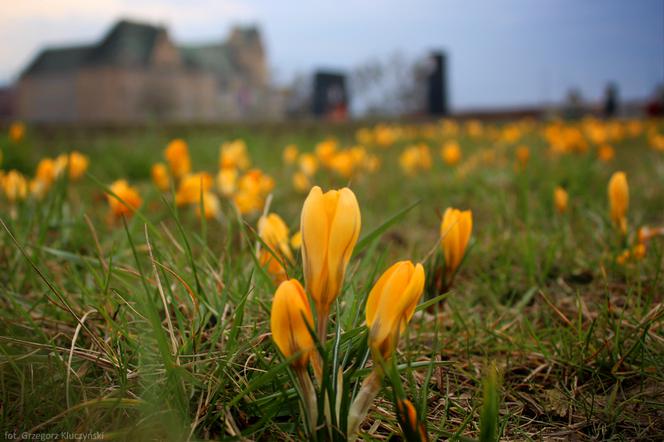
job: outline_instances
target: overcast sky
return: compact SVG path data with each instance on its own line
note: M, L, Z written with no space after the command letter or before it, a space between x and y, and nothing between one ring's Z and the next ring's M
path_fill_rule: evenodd
M327 1L257 0L160 0L0 0L0 83L11 82L42 46L87 42L98 40L118 18L124 17L166 25L178 43L208 42L224 38L232 24L259 24L262 30L276 79L284 83L297 72L309 72L318 66L349 68L373 57L385 57L398 51L411 58L424 56L430 49L446 49L450 58L450 88L452 104L457 110L477 107L533 104L545 101L559 101L570 87L579 88L586 99L599 99L608 80L617 82L622 97L641 98L651 94L656 84L664 82L664 0L478 0L474 1L420 0L331 0Z

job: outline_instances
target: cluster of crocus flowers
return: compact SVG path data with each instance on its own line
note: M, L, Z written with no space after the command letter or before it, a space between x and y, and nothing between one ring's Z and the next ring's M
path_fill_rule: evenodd
M275 185L274 179L269 175L257 168L253 168L248 171L239 178L237 182L237 188L232 198L235 205L240 213L244 215L254 213L259 211L264 207L266 197L273 189Z
M260 264L268 272L277 284L287 279L286 270L283 263L293 261L293 256L290 245L289 231L288 227L281 217L275 213L270 213L260 218L258 222L258 234L265 246L259 248L258 258Z
M633 241L631 248L624 249L617 257L616 262L621 265L625 265L629 262L642 261L646 256L649 242L654 238L658 236L664 236L664 227L653 227L643 226L638 229Z
M318 384L323 384L322 356L317 353L314 343L316 338L324 347L331 304L341 295L346 270L359 236L361 221L359 205L353 192L347 188L325 192L316 185L311 190L303 205L301 216L301 246L305 289L294 279L288 280L284 274L280 276L282 281L274 296L271 313L272 338L282 354L291 361L311 431L315 431L315 423L318 408L313 383L307 373L307 365L311 361ZM348 440L355 440L361 423L382 385L385 363L392 357L399 339L413 315L424 290L425 274L423 266L409 261L400 261L389 267L378 279L369 294L366 306L366 322L368 330L368 343L374 359L374 368L364 381L358 393L351 403L345 430ZM259 220L259 233L263 241L271 250L272 257L288 257L291 252L288 246L288 228L276 214L270 214ZM326 402L324 410L329 424L329 410ZM342 381L337 388L343 388Z
M76 151L70 153L62 154L55 158L42 158L37 165L34 177L30 179L19 172L14 170L8 172L1 181L3 185L4 193L11 205L30 196L36 199L41 199L48 193L56 179L62 176L66 175L70 181L79 181L85 173L88 167L89 161L88 157Z
M282 154L284 162L287 166L296 166L292 176L292 185L295 190L302 193L307 192L311 189L315 174L320 170L326 170L348 181L364 172L373 172L378 169L380 162L377 156L369 153L362 145L358 145L342 149L335 139L326 139L317 144L313 153L309 152L299 153L296 146L290 145L285 148Z
M69 153L59 155L55 160L55 175L59 176L67 170L69 180L73 181L77 181L81 179L87 170L89 165L89 159L87 156L76 151L73 151Z
M627 178L625 172L619 171L613 174L609 181L607 190L610 209L610 217L615 226L625 235L627 232L627 212L629 204L629 190Z
M110 214L113 219L117 219L123 217L131 217L135 211L142 205L143 201L137 189L129 184L126 180L120 179L112 183L109 188L110 192L106 195L110 210Z
M28 182L24 175L15 170L11 170L0 177L0 184L4 194L9 203L12 207L17 203L25 199L28 194Z
M221 203L219 195L231 201L242 215L259 212L263 207L266 197L274 186L274 180L258 168L247 170L251 163L246 144L243 140L236 140L222 144L219 151L219 170L215 179L208 172L192 172L188 148L185 140L177 139L170 142L165 151L165 155L168 165L160 163L153 165L151 173L153 181L160 190L167 191L174 181L176 190L175 201L178 206L194 205L196 216L210 218L219 218L221 211Z
M445 290L451 286L458 269L465 255L472 231L472 213L470 210L462 211L451 207L446 209L443 216L440 227L440 234L441 238L440 242L445 262L445 273L444 284L439 289Z
M188 144L183 139L173 139L166 147L164 154L167 164L157 162L151 167L151 178L156 187L163 192L168 192L173 185L175 189L175 202L178 207L187 206L195 207L196 216L211 219L219 216L221 209L218 197L212 190L214 181L211 175L206 172L192 172Z
M306 372L307 362L312 358L316 377L320 380L322 373L320 357L311 355L314 349L312 336L313 320L312 310L306 292L311 296L315 306L318 339L324 343L330 304L340 293L347 265L359 235L361 225L359 207L355 196L350 189L332 190L325 193L317 186L312 189L303 206L301 218L301 234L303 263L306 291L297 280L286 280L285 275L274 296L271 312L271 328L275 343L285 357L299 356L292 362L304 400L306 413L312 430L316 420L316 400L312 383ZM265 244L269 246L274 257L288 258L291 252L288 246L288 228L278 216L270 214L259 221L259 233Z

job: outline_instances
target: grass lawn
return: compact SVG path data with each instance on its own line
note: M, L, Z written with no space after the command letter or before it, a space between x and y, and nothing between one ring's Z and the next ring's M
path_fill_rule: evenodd
M422 262L427 276L420 306L400 335L379 394L362 423L359 436L365 440L385 440L401 433L393 397L409 398L431 439L576 440L664 440L664 236L654 236L645 243L645 256L635 256L639 226L664 227L664 152L650 146L664 125L656 121L582 122L570 123L511 122L502 124L444 122L360 127L337 125L91 129L30 127L19 142L0 134L3 171L15 168L31 178L40 159L75 150L89 157L89 167L78 181L59 176L41 199L30 195L13 203L2 193L0 205L0 434L100 432L109 440L299 440L309 438L343 440L345 418L352 397L376 363L368 350L365 302L377 278L396 261ZM360 237L347 268L341 293L333 304L325 349L325 384L344 398L332 425L326 424L325 397L319 392L319 431L307 434L295 375L269 334L271 302L277 286L271 271L261 266L256 251L267 247L256 231L261 212L277 213L295 234L308 188L299 189L292 183L303 152L312 152L319 164L307 183L327 190L350 186L358 201L362 220ZM176 207L177 184L163 193L150 180L151 164L164 160L163 148L176 136L187 142L193 171L219 172L219 145L243 139L252 165L274 180L260 199L270 207L239 214L233 197L219 195L220 209L209 219L196 216L202 200ZM472 211L472 237L454 281L446 287L434 283L444 266L440 243L442 214L448 206ZM606 186L615 171L625 171L630 188L626 235L611 221ZM107 199L108 185L123 177L143 197L140 209L125 218L112 216ZM304 283L301 254L294 248L292 262L284 263L287 275ZM439 152L449 141L457 141L462 157L445 164ZM561 185L570 198L565 211L556 210L553 193ZM326 160L318 143L331 138L338 141L331 160ZM299 154L292 165L282 159L284 146L296 144ZM480 431L497 412L496 433ZM361 143L352 162L339 154ZM494 411L488 403L492 387L499 397ZM498 374L496 383L487 381L494 369Z

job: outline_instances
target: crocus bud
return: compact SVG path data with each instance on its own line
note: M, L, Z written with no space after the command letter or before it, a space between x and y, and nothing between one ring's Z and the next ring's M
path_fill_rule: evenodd
M440 230L441 236L441 245L445 260L446 271L449 278L453 275L463 259L472 231L472 213L470 210L462 211L452 208L447 208L442 219Z
M315 186L311 190L304 203L301 214L301 224L303 268L306 288L315 302L319 323L325 323L329 307L341 290L346 268L358 238L361 226L360 209L354 193L349 189L333 190L323 193L320 187ZM324 339L324 335L319 334L319 338Z
M273 298L271 313L271 328L273 340L283 355L288 358L299 355L293 362L294 368L301 369L305 367L314 348L314 343L307 325L313 326L313 320L307 297L301 284L296 279L291 279L280 284Z
M554 190L554 204L556 209L559 213L563 213L567 210L568 202L568 195L567 191L563 188L558 185Z
M615 225L624 233L626 233L627 225L626 215L629 204L629 191L627 179L625 173L620 171L614 173L610 179L608 186L608 195L610 206L610 216Z
M401 261L396 263L383 273L373 287L369 295L366 306L366 320L369 331L369 343L373 352L378 352L385 360L389 357L396 344L396 339L404 331L407 324L413 315L424 288L425 276L423 266L419 263L415 265L410 261Z
M414 405L407 399L397 401L397 416L404 435L405 440L409 441L414 440L426 442L428 439L424 425L418 419L417 412Z

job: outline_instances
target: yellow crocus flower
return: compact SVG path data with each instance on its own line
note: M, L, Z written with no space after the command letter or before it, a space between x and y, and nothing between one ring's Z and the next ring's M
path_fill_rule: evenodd
M295 278L281 283L276 291L272 302L271 315L271 324L272 338L284 357L289 358L299 355L292 363L296 369L304 369L315 347L311 334L308 328L313 326L312 314L306 294L301 284Z
M56 175L55 164L54 160L50 158L44 158L38 163L35 175L35 179L47 185L47 186L51 184L55 178Z
M442 219L440 230L441 236L441 245L445 259L445 263L448 280L454 275L464 256L472 231L472 212L469 210L463 211L453 208L447 208Z
M608 186L608 197L610 205L610 213L611 219L624 235L627 230L627 223L626 216L629 204L629 189L626 174L621 171L617 171L611 177Z
M89 164L89 160L88 157L76 151L74 151L67 154L62 154L57 157L54 162L54 172L55 176L61 176L61 174L68 170L68 175L70 180L74 181L78 180L83 176L87 169Z
M28 191L28 182L24 176L19 172L15 170L11 170L3 177L2 185L5 195L11 204L26 198Z
M230 197L235 193L237 180L238 178L238 173L237 169L226 168L219 171L217 175L217 188L222 195L226 197Z
M298 149L296 145L292 144L287 146L286 146L283 151L282 156L283 162L288 165L290 165L294 163L297 159L298 153Z
M10 140L14 143L18 143L22 141L25 136L26 129L25 125L21 122L12 122L9 128L8 135Z
M111 210L111 214L115 217L128 216L128 217L132 215L134 211L142 205L142 199L136 188L130 186L126 180L120 179L111 184L110 189L112 193L107 195L107 199ZM118 196L121 200L115 197Z
M341 290L346 268L360 233L361 225L360 209L354 193L348 188L324 192L316 185L311 190L303 205L301 217L302 252L304 277L307 290L314 300L319 324L318 335L321 340L325 340L327 317L330 306Z
M157 163L152 166L151 171L151 176L153 181L157 188L163 192L168 191L170 187L170 178L167 166L162 163Z
M191 162L187 143L181 139L173 139L167 146L164 152L165 157L168 163L174 177L181 178L188 174L191 170Z
M286 271L282 264L281 260L292 260L292 253L289 244L289 230L287 226L280 216L274 213L269 214L261 217L258 222L258 233L261 239L270 250L261 247L259 258L260 265L266 268L268 272L277 283L286 279Z
M213 183L212 177L206 172L201 172L185 176L181 181L175 197L176 205L180 206L186 204L192 204L199 203L202 194L210 190Z
M568 194L566 190L560 186L556 186L554 190L554 204L556 209L559 213L563 213L567 210L568 202Z
M204 215L206 219L210 219L218 217L221 211L219 199L216 194L209 191L203 192L202 201L204 211ZM201 208L200 203L196 205L196 210L195 210L197 217L201 218Z
M395 346L398 337L404 330L413 315L424 288L425 276L423 266L419 263L415 265L410 261L400 261L393 265L381 275L369 294L366 306L366 322L369 329L369 341L372 351L381 355L383 359L387 359L391 354Z
M441 155L445 163L450 166L456 165L461 159L461 150L458 143L453 141L445 144L441 152Z

